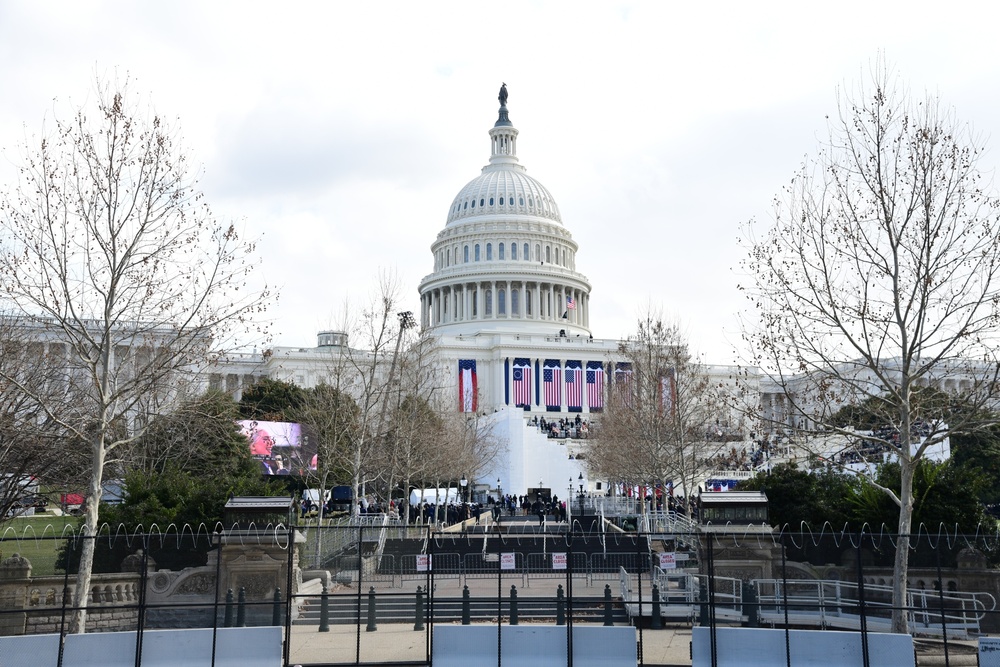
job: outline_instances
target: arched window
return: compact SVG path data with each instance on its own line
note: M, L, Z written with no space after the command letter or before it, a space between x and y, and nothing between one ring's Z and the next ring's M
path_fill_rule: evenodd
M492 206L494 205L494 199L492 196L489 200L489 205Z
M515 289L511 289L511 315L515 316L519 315L519 290Z
M519 199L519 204L520 206L524 206L524 199L525 198L521 197Z
M492 290L488 289L485 292L485 316L488 317L492 316L493 309L492 308Z
M498 315L506 315L506 294L504 289L498 290L497 305L497 309Z
M464 262L467 263L469 262L469 246L467 245L465 246L464 247Z
M524 291L525 307L525 312L526 316L532 316L532 294L531 290L526 288Z
M480 207L483 207L484 205L484 200L482 197L479 202Z
M546 246L545 251L545 261L551 263L551 248L550 246Z
M476 206L476 201L473 199L471 202L471 208L473 208L473 210Z
M510 248L511 260L517 260L517 244L515 243L511 243Z
M528 261L530 259L529 250L529 244L524 242L523 247L523 255L522 257L524 261Z
M505 246L503 243L499 243L501 244L498 244L498 259L502 261L503 260L505 259Z
M535 253L535 261L541 261L541 251L540 244L536 244L534 249Z
M465 202L463 205L463 209L467 209L468 207L468 202Z
M554 261L556 265L560 264L560 254L559 249L557 246L554 251Z
M480 245L479 244L475 244L474 249L474 260L477 262L481 261L480 249Z
M499 205L502 206L503 206L505 201L504 198L505 197L500 197L499 200Z
M449 248L446 252L446 266L450 266L451 260L451 251Z
M471 293L472 313L472 318L478 318L478 289L473 289Z
M487 243L486 246L486 260L488 261L492 261L493 259L493 252L492 243Z

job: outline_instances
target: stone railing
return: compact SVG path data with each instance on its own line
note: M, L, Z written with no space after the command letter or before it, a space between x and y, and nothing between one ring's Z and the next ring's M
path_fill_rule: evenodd
M61 576L32 577L30 561L15 553L0 564L0 635L15 635L59 632L69 620L75 585L74 579ZM135 573L93 574L87 600L88 616L88 631L113 631L134 629L138 618L140 575Z

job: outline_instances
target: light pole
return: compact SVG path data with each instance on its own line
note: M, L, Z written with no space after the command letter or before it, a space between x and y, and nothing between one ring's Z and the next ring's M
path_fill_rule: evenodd
M567 517L567 521L570 527L570 532L572 529L572 514L571 507L572 503L573 487L573 479L574 478L570 477L568 483L568 493L566 501Z

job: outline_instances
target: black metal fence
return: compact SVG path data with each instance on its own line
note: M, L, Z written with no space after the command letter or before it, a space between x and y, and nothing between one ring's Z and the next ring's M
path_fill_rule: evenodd
M862 640L872 633L889 632L902 621L916 640L917 663L959 664L959 655L975 652L979 637L1000 634L1000 576L997 534L958 535L944 531L911 535L907 592L901 603L892 601L893 558L902 541L890 533L772 532L762 528L710 527L686 534L628 533L612 530L517 533L486 526L458 531L388 524L361 526L270 526L237 531L182 530L127 534L106 529L96 537L6 531L0 538L0 643L20 635L69 634L74 619L75 556L85 540L96 540L99 566L86 592L87 632L134 632L137 666L142 664L143 636L150 631L173 628L281 627L283 665L432 664L435 625L496 626L498 642L502 627L528 623L556 626L635 627L637 665L691 665L685 637L692 627L720 628L730 626L855 631ZM179 571L159 568L160 560L173 562L177 555L179 550L192 565ZM108 554L127 553L118 564ZM490 647L495 662L501 647ZM572 666L572 646L565 660Z

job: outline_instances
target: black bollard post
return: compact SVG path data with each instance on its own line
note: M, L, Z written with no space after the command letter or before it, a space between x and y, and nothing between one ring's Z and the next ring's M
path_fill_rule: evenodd
M562 584L560 584L557 589L556 604L556 624L559 626L565 625L566 621L565 614L565 595Z
M744 626L753 628L760 627L759 610L759 605L755 586L749 580L742 583L743 592L742 596L743 600L743 615L748 618Z
M613 610L612 593L610 585L606 585L604 591L604 620L603 625L606 627L610 627L614 625L613 620Z
M652 588L652 606L651 629L662 629L660 597L658 585L654 584Z
M330 632L329 619L329 607L328 590L325 582L322 589L320 612L320 619L319 632Z
M470 592L468 587L466 584L463 589L462 610L462 625L471 625L470 595Z
M276 588L273 596L272 615L271 626L283 626L281 608L281 593L280 588Z
M234 597L233 590L229 588L226 595L224 623L224 627L233 627L233 615Z
M510 594L510 625L518 625L518 600L516 586L512 584Z
M237 612L236 627L246 627L246 594L245 587L241 587L239 591L237 605Z
M700 610L699 611L699 624L704 627L710 626L709 614L708 593L707 583L703 582L700 586L699 591Z
M424 631L424 604L422 587L418 586L416 590L415 622L414 627L414 631Z
M366 632L372 632L377 630L376 619L376 596L374 587L371 586L368 594L367 621Z

